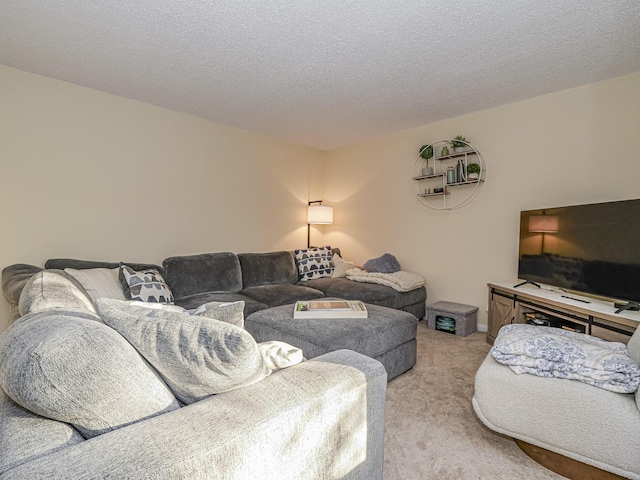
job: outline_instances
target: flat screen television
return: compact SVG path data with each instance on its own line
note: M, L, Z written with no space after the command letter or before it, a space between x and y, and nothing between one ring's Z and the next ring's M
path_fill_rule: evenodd
M562 289L604 298L622 304L627 308L637 308L640 301L640 199L521 211L520 230L518 277L525 281L538 284L542 283Z

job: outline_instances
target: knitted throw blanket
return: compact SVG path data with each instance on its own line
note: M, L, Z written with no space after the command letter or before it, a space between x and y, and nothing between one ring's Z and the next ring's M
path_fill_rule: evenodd
M353 268L346 271L346 275L349 280L366 283L373 283L388 286L399 292L407 292L422 287L425 282L423 277L417 274L404 271L400 271L392 273L383 273L367 272L358 268Z
M510 367L516 374L527 373L543 377L552 377L576 380L611 391L621 393L634 393L640 384L640 369L634 360L629 356L627 348L623 343L608 341L587 335L555 328L518 324L510 324L501 328L490 352L495 360Z

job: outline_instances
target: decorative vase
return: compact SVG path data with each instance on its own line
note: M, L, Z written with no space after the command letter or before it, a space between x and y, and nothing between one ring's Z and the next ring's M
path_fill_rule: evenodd
M448 156L449 154L449 150L447 146L443 146L441 152L441 156Z
M451 184L456 183L456 172L454 168L455 167L449 167L447 170L447 176L446 174L447 180L447 184Z

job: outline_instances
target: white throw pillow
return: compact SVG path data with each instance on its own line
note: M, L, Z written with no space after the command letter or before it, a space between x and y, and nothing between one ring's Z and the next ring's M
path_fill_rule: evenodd
M334 254L332 258L332 263L333 261L334 268L332 276L333 278L346 277L346 271L350 269L354 268L354 263L343 260L338 254Z
M79 269L65 268L64 271L76 278L85 289L94 302L99 298L110 298L120 300L126 300L122 286L119 277L119 267L112 269L103 268L87 269Z
M293 366L303 361L303 351L300 349L284 342L278 341L267 341L258 344L261 353L267 367L273 371Z

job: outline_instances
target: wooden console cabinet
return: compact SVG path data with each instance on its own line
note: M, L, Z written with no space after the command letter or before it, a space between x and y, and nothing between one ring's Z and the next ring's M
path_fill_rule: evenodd
M603 301L561 291L544 286L540 288L529 284L516 288L514 283L488 284L489 292L487 342L493 344L500 328L511 323L526 323L529 319L537 316L551 318L563 324L563 328L578 331L608 340L626 343L640 323L640 312L625 311L616 315L613 303Z

